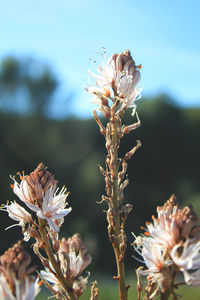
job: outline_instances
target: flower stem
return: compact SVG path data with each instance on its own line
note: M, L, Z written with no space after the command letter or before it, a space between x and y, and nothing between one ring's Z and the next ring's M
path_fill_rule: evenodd
M119 193L118 176L119 169L118 154L118 149L120 140L118 134L121 129L121 122L116 116L115 111L112 111L111 124L111 130L112 134L111 145L113 152L111 156L110 169L112 185L111 192L111 201L113 206L114 212L114 218L115 222L114 231L114 240L112 244L114 250L116 263L117 265L117 270L118 274L116 278L117 278L118 282L120 296L120 300L128 300L128 289L125 282L125 275L124 258L122 254L120 249L121 239L121 229L120 210L118 198Z
M69 300L76 300L76 298L74 294L73 295L73 290L69 283L65 278L60 268L60 263L55 259L54 255L49 239L46 231L45 224L44 220L38 217L39 226L39 230L44 244L45 251L52 266L56 274L56 276L62 287L66 293Z

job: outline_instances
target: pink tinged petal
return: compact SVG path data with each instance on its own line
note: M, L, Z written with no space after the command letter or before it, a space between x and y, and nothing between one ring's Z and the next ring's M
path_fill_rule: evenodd
M53 214L52 219L59 219L64 218L67 214L68 216L69 212L73 209L71 207L67 209L64 209L58 212L54 215Z
M83 261L81 254L79 252L79 255L77 257L77 261L76 265L77 269L77 272L76 277L80 272L81 268L84 262Z
M21 185L19 185L15 180L14 185L13 192L16 194L21 201L26 202L27 200L22 192Z
M26 205L33 211L37 213L40 209L40 208L33 204L29 202L25 202Z
M70 269L73 277L76 277L77 272L76 263L76 254L74 250L70 251L69 253Z
M43 198L42 209L43 211L47 211L49 206L53 203L53 192L51 188L48 190L47 190Z
M58 227L55 223L54 221L49 218L46 218L50 228L55 232L59 232L59 228Z
M7 206L7 209L9 216L10 217L15 220L18 221L31 222L32 220L32 218L30 214L22 207L19 204L15 203L10 204L12 205Z

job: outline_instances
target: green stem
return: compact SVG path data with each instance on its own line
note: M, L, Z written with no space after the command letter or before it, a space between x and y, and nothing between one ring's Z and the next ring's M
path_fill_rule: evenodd
M39 228L39 230L43 241L44 241L45 246L44 247L49 260L56 274L56 276L62 287L65 291L67 295L70 300L76 300L76 298L74 294L73 295L73 290L72 288L63 275L63 274L60 268L60 263L56 261L48 236L46 230L45 226L45 222L42 218L41 220L38 216Z

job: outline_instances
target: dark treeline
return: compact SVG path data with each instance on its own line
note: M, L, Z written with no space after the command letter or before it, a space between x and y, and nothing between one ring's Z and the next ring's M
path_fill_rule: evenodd
M27 174L33 170L40 161L44 163L59 181L59 186L66 185L70 193L68 198L69 204L72 208L72 212L67 216L61 232L63 236L68 236L76 232L81 233L93 256L93 264L91 268L96 268L100 271L109 270L114 273L111 247L108 242L106 216L103 210L106 208L106 203L98 204L104 191L104 181L97 164L104 166L105 149L104 144L104 138L99 134L99 130L94 120L90 119L85 120L69 117L64 120L50 119L43 111L48 102L40 100L44 105L36 105L24 113L11 109L2 101L0 117L0 186L0 195L1 203L17 200L10 187L12 181L9 176L23 170ZM121 147L121 156L135 145L137 139L141 140L142 146L129 162L128 171L130 182L125 192L125 202L133 203L133 210L130 214L127 223L128 250L127 255L130 270L135 268L135 260L131 257L133 250L130 245L133 240L131 232L137 233L141 232L140 226L151 220L151 215L155 213L156 205L162 205L172 193L176 194L180 203L193 204L198 210L200 206L200 185L199 178L200 160L199 156L200 148L199 130L200 126L200 108L190 108L184 109L176 106L172 100L164 94L152 99L143 99L138 102L138 113L141 120L142 126L123 139ZM0 241L1 253L18 239L22 238L20 227L15 227L7 231L3 229L15 222L7 217L7 213L1 212L1 237ZM48 93L43 90L42 95L48 99L54 91L56 80L45 70L47 80L41 84L43 89L51 84L52 90ZM1 95L11 95L11 89L7 80L7 87L2 79L4 74L1 67L0 79ZM128 113L125 121L129 124L134 121ZM15 92L18 85L15 81L11 87ZM40 94L40 88L33 98ZM34 86L29 83L31 90Z

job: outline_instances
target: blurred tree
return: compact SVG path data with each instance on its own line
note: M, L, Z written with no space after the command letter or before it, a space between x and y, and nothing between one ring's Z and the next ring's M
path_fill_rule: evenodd
M30 58L24 59L25 58L20 59L15 57L8 57L3 59L0 65L0 108L5 112L9 113L34 115L38 117L42 116L48 118L49 108L52 103L56 93L59 90L60 84L56 76L48 65ZM71 93L65 98L69 101L73 94Z

